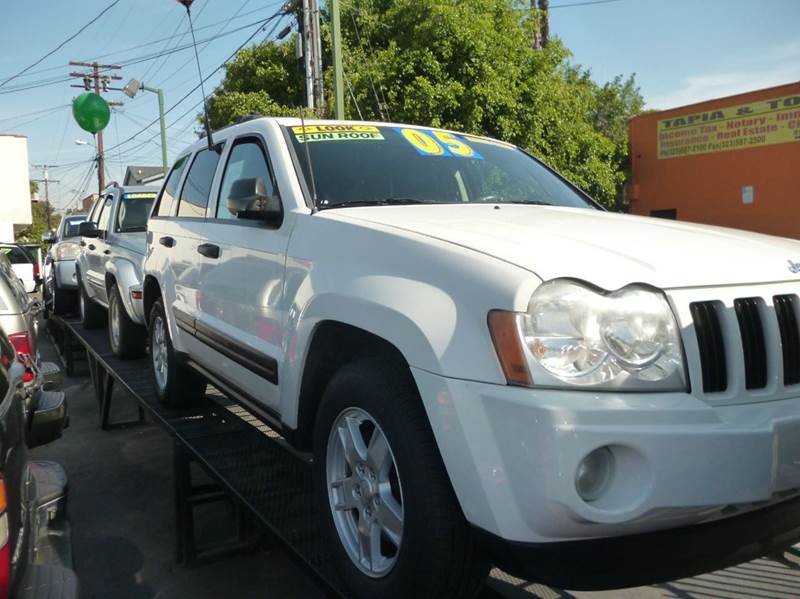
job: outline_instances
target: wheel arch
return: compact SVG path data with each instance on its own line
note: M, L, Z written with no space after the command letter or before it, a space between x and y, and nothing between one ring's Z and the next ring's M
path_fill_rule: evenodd
M160 285L156 278L151 275L146 275L143 284L143 301L145 322L146 326L149 322L151 310L156 301L162 296Z
M346 322L331 319L318 322L314 329L304 361L297 400L297 428L289 432L290 440L294 446L303 451L310 451L313 443L313 432L317 413L324 390L340 368L357 359L367 357L378 357L408 370L410 383L416 386L410 373L408 361L395 344L377 334Z

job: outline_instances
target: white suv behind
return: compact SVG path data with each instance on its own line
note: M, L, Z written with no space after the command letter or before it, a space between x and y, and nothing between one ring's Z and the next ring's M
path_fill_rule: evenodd
M800 539L800 277L793 266L800 258L800 242L717 228L609 213L540 162L510 144L482 137L408 125L259 118L228 127L184 151L167 177L148 225L144 295L156 391L171 406L196 402L210 380L279 428L296 449L313 453L317 494L327 531L350 592L359 597L466 597L481 583L490 562L522 577L564 588L608 588L667 580L750 559Z

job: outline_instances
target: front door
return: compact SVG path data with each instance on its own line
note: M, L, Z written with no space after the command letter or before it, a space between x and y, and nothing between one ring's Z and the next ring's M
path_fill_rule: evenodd
M259 177L263 179L267 195L278 195L269 163L267 147L260 137L244 137L235 140L229 150L219 186L216 204L206 224L206 242L212 248L218 248L218 257L205 256L203 260L199 299L200 313L197 322L197 336L214 349L216 361L214 371L221 373L247 395L268 410L277 411L279 406L278 380L283 359L283 327L286 320L286 311L283 301L283 286L286 251L290 228L286 221L278 228L271 228L259 221L239 218L228 210L226 200L235 181Z

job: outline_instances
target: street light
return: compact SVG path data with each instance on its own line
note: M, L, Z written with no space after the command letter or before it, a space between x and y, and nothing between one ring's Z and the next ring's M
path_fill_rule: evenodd
M147 87L142 83L135 79L131 79L122 89L123 93L132 98L141 90L158 94L159 111L160 131L162 155L162 164L164 176L166 176L168 169L166 139L166 132L164 110L164 97L163 90L159 88L153 88Z

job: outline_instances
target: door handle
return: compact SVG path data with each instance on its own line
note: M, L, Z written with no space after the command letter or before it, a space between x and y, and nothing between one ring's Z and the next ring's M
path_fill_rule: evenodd
M175 239L169 236L164 236L159 239L159 243L163 246L164 246L168 248L174 247L175 243Z
M206 243L198 245L197 252L206 257L214 259L218 259L220 254L220 250L219 246L213 244Z
M111 253L111 251L107 249L102 252L106 255L112 254Z
M89 250L95 250L96 248L97 247L93 244L89 244L88 246Z

